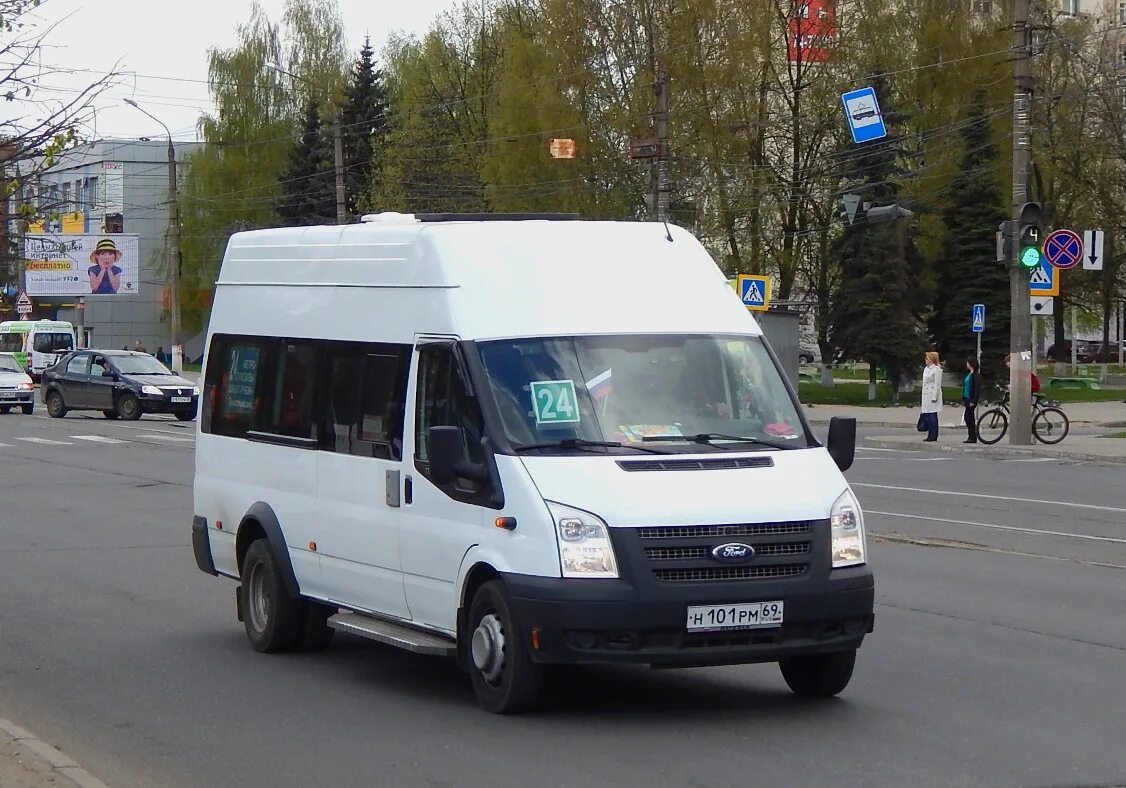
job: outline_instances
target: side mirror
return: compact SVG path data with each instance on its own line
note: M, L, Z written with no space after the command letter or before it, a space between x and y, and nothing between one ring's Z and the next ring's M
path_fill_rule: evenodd
M461 430L453 426L434 426L429 429L428 435L430 447L429 458L431 476L439 484L447 484L458 478L464 478L483 483L488 481L489 477L486 467L482 464L470 463L464 459Z
M856 441L856 419L843 417L833 417L830 422L827 445L827 450L839 469L843 472L848 470L854 462Z
M106 377L111 378L115 377L115 373L107 368L102 370L102 377Z

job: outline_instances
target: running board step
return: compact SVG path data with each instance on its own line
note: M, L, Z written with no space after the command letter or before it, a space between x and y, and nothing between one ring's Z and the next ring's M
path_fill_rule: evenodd
M327 620L328 625L341 632L345 632L417 653L438 656L454 656L456 652L456 644L452 639L384 620L351 612L340 611Z

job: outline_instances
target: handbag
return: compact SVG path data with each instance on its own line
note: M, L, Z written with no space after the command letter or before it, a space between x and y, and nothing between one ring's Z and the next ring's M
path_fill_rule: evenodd
M920 414L918 419L917 426L917 432L927 432L928 428L925 414Z

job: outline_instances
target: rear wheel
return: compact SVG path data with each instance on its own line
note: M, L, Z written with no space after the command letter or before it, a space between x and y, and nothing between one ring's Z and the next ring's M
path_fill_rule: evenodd
M117 405L117 412L120 417L125 420L136 420L140 418L141 414L141 406L137 397L131 393L126 392L120 396Z
M1034 436L1042 443L1053 445L1062 441L1067 435L1069 431L1069 421L1066 415L1061 409L1054 407L1046 407L1039 410L1033 421L1032 427Z
M106 410L102 411L103 415L106 419L115 420L119 417L117 412L113 410Z
M844 690L850 681L855 663L856 649L847 651L808 655L793 657L780 662L780 667L783 677L792 692L802 697L823 698L835 696Z
M488 711L501 714L516 713L530 709L537 701L543 678L543 668L531 661L524 639L512 615L503 584L498 579L481 585L473 598L467 623L467 633L470 643L470 672L473 685L479 704Z
M243 616L247 636L256 651L267 653L279 652L292 650L297 643L302 627L302 605L300 601L289 596L266 540L258 538L249 548L243 562L241 587Z
M1000 408L995 407L984 412L979 418L977 423L978 439L982 444L991 445L998 443L1008 431L1008 418L1005 412Z
M61 418L65 417L67 410L61 393L56 390L51 390L46 397L46 403L49 416L53 418Z
M24 404L20 406L24 415L32 415L34 411L34 402L30 403Z

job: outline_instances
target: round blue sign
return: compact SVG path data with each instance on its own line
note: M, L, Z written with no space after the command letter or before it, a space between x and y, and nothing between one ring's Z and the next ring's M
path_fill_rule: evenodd
M1083 241L1075 232L1068 230L1057 230L1049 235L1044 243L1043 254L1046 260L1053 266L1059 269L1068 269L1077 266L1083 258Z

